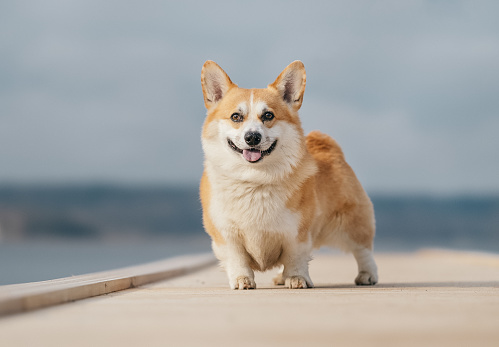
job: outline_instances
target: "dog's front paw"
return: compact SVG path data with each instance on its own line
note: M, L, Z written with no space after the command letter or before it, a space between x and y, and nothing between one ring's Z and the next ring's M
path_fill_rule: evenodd
M304 277L300 276L293 276L286 278L285 283L286 286L291 289L298 289L313 288L313 284L311 281L307 281Z
M255 289L256 288L256 284L254 280L246 276L240 276L236 278L236 280L231 284L232 289L239 290L251 289Z
M360 271L358 275L355 280L355 284L358 285L375 285L378 281L377 275L366 271Z

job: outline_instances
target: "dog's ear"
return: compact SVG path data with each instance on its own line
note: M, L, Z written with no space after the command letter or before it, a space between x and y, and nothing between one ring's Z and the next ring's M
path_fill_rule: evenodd
M285 102L296 110L300 109L303 99L303 95L305 90L306 80L306 74L303 62L297 60L288 65L281 73L273 83L268 86L278 90Z
M204 98L205 108L210 109L219 102L230 88L236 85L231 81L229 77L221 67L213 61L209 60L204 63L201 74L201 81Z

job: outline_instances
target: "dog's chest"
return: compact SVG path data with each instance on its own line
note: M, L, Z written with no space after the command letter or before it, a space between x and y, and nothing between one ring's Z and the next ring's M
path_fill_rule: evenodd
M232 185L215 187L219 189L214 189L211 204L210 213L216 226L224 236L233 237L235 233L242 233L248 241L264 238L266 234L277 235L281 235L284 237L292 237L297 235L299 222L299 213L290 210L286 205L288 197L286 193L282 187L270 185L262 186L257 186L249 184L234 184Z

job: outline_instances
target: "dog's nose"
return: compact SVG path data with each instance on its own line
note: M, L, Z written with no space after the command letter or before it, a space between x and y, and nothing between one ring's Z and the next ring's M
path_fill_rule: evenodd
M245 141L249 146L253 146L258 145L261 141L262 136L260 133L256 132L247 132L244 137Z

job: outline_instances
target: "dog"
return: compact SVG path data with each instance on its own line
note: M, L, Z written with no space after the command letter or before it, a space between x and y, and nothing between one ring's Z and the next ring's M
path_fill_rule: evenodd
M273 282L277 285L285 285L290 288L310 288L314 286L309 274L308 266L313 249L323 246L337 247L354 255L358 265L358 274L355 279L356 285L374 285L378 282L377 267L373 257L373 241L375 233L374 206L346 161L340 146L330 137L316 130L305 136L298 113L302 104L306 81L305 67L301 61L295 61L286 67L272 84L263 89L246 89L238 87L218 64L206 60L201 71L201 83L207 115L202 130L201 140L205 158L200 187L200 195L203 211L203 224L212 241L213 251L226 271L231 289L255 289L254 271L264 271L280 266L280 270Z

